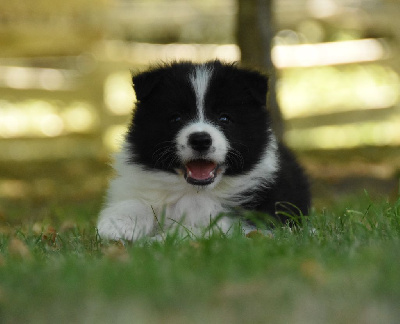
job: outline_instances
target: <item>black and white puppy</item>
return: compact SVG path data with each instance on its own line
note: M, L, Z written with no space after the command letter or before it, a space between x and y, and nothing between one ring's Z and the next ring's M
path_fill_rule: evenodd
M137 100L132 120L121 151L117 154L114 167L118 175L110 184L105 208L101 211L98 222L98 231L101 238L135 240L143 236L155 235L159 226L159 217L164 216L166 228L178 223L191 230L204 228L218 216L228 212L236 207L263 212L285 221L285 217L277 213L282 203L289 203L293 211L307 215L310 204L310 196L308 182L301 168L290 151L277 140L271 128L271 120L266 106L267 78L257 72L239 68L234 65L214 61L201 64L183 62L160 66L132 77ZM230 230L235 217L218 217L217 226L224 231Z

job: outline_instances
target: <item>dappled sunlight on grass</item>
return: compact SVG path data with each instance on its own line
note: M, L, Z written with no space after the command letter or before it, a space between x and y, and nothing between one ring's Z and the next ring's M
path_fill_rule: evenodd
M358 123L347 125L325 126L317 126L312 128L297 130L299 129L289 130L285 133L285 138L290 146L300 149L314 148L319 149L348 148L371 145L372 146L391 145L395 146L400 145L400 118L396 117L389 121Z
M303 69L289 69L281 71L281 78L278 84L278 98L283 113L286 118L299 117L336 112L356 110L361 110L390 107L398 103L400 95L400 79L397 73L391 68L385 65L373 64L367 65L352 65L337 67L332 66L326 67L319 67Z
M116 115L127 115L131 113L133 105L136 100L135 94L133 90L132 84L129 71L124 71L120 72L115 72L108 76L104 83L104 99L107 109L112 113Z
M71 133L89 133L94 131L99 125L99 119L98 114L94 107L88 102L76 101L66 104L60 101L51 101L44 99L32 99L16 102L0 100L0 138L17 138L24 137L28 138L35 137L55 137Z
M361 145L398 145L398 131L400 127L397 108L400 97L400 77L394 69L382 62L333 66L318 66L303 68L293 68L280 70L277 88L278 101L285 119L303 119L304 121L315 116L328 116L333 113L362 112L363 124L356 119L348 121L345 115L336 117L336 124L313 123L300 129L290 127L286 137L290 145L296 148L332 148L355 147ZM107 151L114 151L118 149L135 101L135 95L132 87L130 71L127 66L111 69L105 74L100 73L100 67L109 63L99 61L98 71L82 80L76 91L88 91L89 87L93 93L85 100L72 100L77 93L70 91L59 100L49 99L55 97L51 91L46 91L36 98L27 96L17 100L12 95L15 90L11 88L4 90L7 95L0 103L0 138L8 139L7 150L19 150L11 144L10 139L37 138L56 138L74 134L98 134L98 139ZM379 117L376 113L368 120L371 110L385 110L385 114ZM97 78L98 88L92 86L93 78ZM392 109L392 114L388 114L388 109ZM25 155L30 152L24 149ZM5 154L10 157L16 154ZM342 125L349 123L353 125Z
M58 213L67 213L67 219L73 221L82 218L87 221L94 220L100 208L109 178L113 175L105 160L83 159L68 159L59 161L21 162L15 161L14 163L0 162L0 222L4 224L29 224L36 221L43 221L57 217Z
M362 39L360 40L350 40L339 42L328 42L316 44L282 45L276 45L272 50L272 59L276 68L324 66L375 61L383 59L387 55L383 41L374 39Z

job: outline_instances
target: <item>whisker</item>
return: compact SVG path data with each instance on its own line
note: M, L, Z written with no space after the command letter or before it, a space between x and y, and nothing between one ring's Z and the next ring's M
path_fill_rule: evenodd
M232 149L228 152L227 157L227 159L228 165L235 166L239 168L239 169L243 169L244 165L244 159L242 155L238 150Z
M171 141L165 141L156 145L157 149L153 152L152 157L153 162L154 160L154 166L157 166L171 168L172 166L178 158L175 153L175 143ZM170 144L172 143L173 145Z
M230 142L233 144L242 145L240 146L244 147L245 151L249 152L247 151L249 151L248 145L245 144L241 142L237 141L230 140L232 141ZM233 150L237 151L237 150L230 148Z

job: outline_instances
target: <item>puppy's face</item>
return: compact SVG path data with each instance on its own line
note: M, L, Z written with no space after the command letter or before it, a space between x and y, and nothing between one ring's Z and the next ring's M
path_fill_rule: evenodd
M200 121L190 123L177 134L176 141L177 156L181 162L181 169L187 182L194 185L208 185L214 182L225 170L227 157L230 147L229 143L223 132L217 127L209 123L199 120Z
M131 163L137 163L148 169L157 169L173 173L195 186L213 186L225 175L236 175L250 170L259 160L268 140L269 120L265 107L267 80L261 75L217 62L212 62L200 65L195 65L188 63L177 63L137 75L133 79L138 102L127 137L132 149Z

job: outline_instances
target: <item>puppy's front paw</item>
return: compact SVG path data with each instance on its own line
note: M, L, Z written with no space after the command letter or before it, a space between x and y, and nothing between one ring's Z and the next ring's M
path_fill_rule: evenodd
M115 203L110 205L101 211L97 226L100 237L105 239L120 240L118 239L131 240L136 240L141 237L148 235L152 232L154 224L154 219L151 208L138 201L132 200Z

